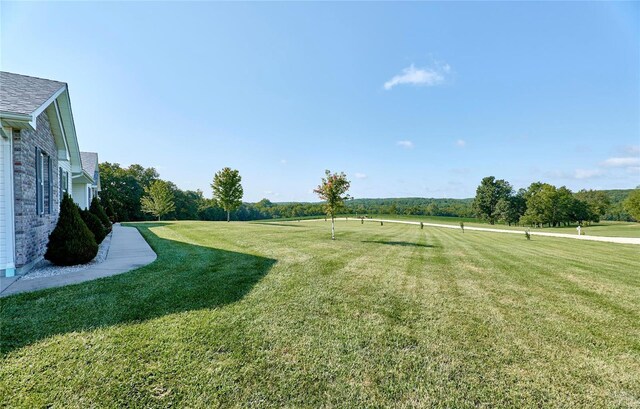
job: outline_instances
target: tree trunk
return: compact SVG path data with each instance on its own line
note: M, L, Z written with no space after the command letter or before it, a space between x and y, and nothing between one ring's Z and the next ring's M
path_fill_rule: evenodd
M161 219L161 216L158 216L158 221L162 220Z
M227 211L227 222L230 222L230 211Z
M331 226L332 240L335 240L335 234L334 221L334 217L332 217L331 220Z

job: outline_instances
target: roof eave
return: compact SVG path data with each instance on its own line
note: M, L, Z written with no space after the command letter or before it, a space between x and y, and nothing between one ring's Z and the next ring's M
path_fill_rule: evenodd
M75 183L77 181L80 182L84 182L88 184L94 184L94 181L92 177L84 170L80 172L75 173L77 172L72 173L72 177Z
M71 167L71 171L76 174L82 171L82 165L79 146L73 117L68 89L65 84L64 90L67 92L60 93L56 99L60 113L69 150Z
M0 111L0 120L3 126L8 126L13 128L22 129L30 129L34 130L36 126L36 122L33 116L28 114L20 114L8 112Z

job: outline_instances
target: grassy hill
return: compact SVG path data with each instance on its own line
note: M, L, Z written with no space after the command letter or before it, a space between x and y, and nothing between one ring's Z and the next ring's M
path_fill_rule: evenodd
M136 224L158 254L157 261L136 271L83 284L0 299L1 322L0 404L4 407L236 407L240 406L277 407L634 407L640 402L640 263L637 246L536 237L529 241L520 236L411 226L337 221L337 240L331 242L328 222L246 223L178 222Z

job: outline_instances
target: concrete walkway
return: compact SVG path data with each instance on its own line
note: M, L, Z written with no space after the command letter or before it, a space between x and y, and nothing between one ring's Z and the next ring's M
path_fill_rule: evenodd
M530 232L531 235L553 237L567 238L581 240L605 242L624 244L631 244L640 245L640 238L622 237L614 237L596 236L571 234L543 232L532 230ZM524 230L512 230L488 228L476 227L469 227L465 226L465 231L479 231L517 234L524 235ZM365 219L365 222L375 222L394 223L416 225L420 225L420 221L389 220L385 219ZM423 222L424 226L440 227L445 228L460 229L460 225L427 223ZM303 219L303 221L321 221L325 219ZM346 218L349 220L360 221L360 218ZM335 220L343 220L343 218L338 218Z
M113 228L110 247L105 261L99 264L91 266L86 269L77 272L48 277L43 277L26 280L22 280L20 275L12 278L0 277L0 297L26 292L74 284L123 273L146 265L154 261L157 257L155 253L146 242L137 229L130 227L123 227L116 223Z

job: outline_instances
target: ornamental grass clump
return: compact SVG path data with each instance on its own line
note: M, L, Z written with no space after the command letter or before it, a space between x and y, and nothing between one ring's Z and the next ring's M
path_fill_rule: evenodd
M62 200L59 217L56 227L50 235L45 258L55 264L63 266L82 264L89 262L97 255L98 247L94 235L87 226L81 217L79 209L68 194L65 194Z

